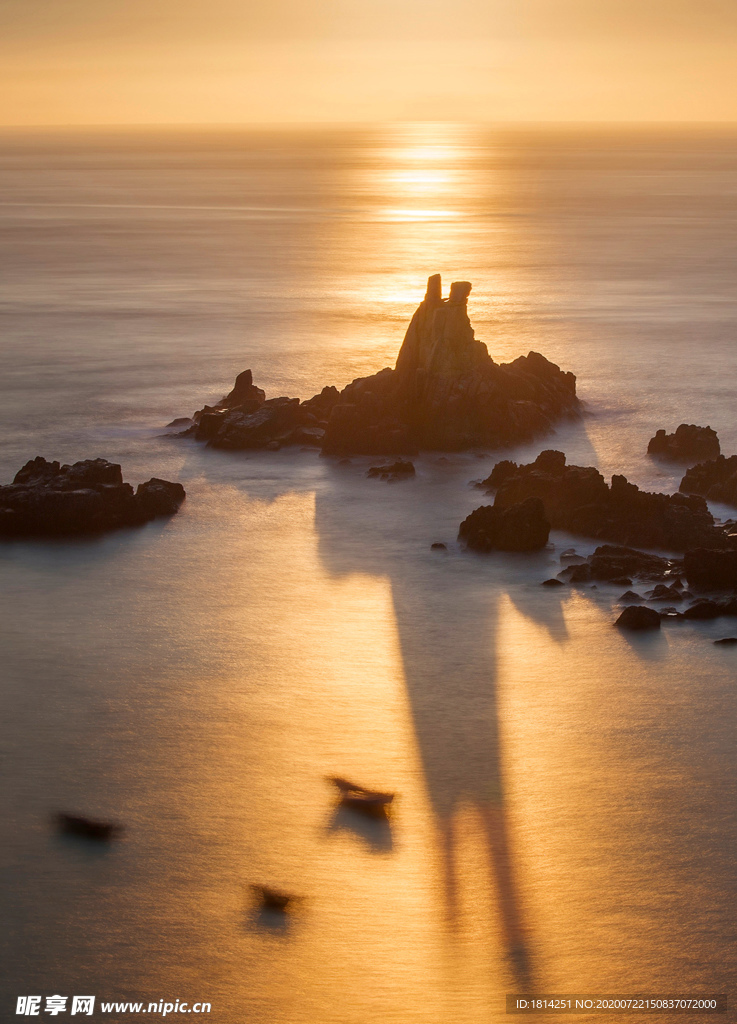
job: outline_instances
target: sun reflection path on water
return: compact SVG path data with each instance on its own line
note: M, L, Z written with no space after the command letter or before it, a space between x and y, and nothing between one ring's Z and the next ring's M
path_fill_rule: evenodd
M350 295L358 310L381 304L382 316L394 314L405 323L414 311L429 273L441 272L446 280L467 279L484 286L477 271L477 257L483 228L484 257L499 250L510 225L496 223L493 203L486 201L500 190L494 171L476 166L480 139L477 127L440 122L388 125L365 153L350 192L360 195L364 215L375 227L370 233L371 251L365 252L365 261L376 272L358 279L366 283ZM486 306L483 296L490 294L482 287L473 301L477 310ZM381 273L381 288L376 288L375 273ZM502 258L491 260L502 267ZM401 337L394 343L398 348Z

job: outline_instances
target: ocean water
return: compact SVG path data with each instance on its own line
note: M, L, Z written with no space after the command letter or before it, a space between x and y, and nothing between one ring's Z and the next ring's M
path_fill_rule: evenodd
M547 446L653 489L674 490L683 470L647 458L648 437L686 421L714 426L728 455L737 450L737 185L737 134L730 128L485 129L446 124L411 124L347 130L245 130L5 131L0 138L0 480L7 481L28 458L110 458L134 484L155 475L184 482L189 497L175 518L89 541L0 545L2 910L2 997L9 1020L19 994L94 994L102 1001L208 1001L217 1024L466 1024L503 1018L506 992L735 994L736 652L711 641L737 631L733 620L673 625L656 637L625 637L612 628L620 587L540 589L569 545L586 554L594 544L556 532L539 555L474 557L456 546L458 523L484 499L470 485L503 457L527 460ZM587 414L524 448L418 457L416 479L391 485L366 478L367 458L343 464L308 450L224 454L166 434L165 423L223 395L246 366L269 395L309 395L392 364L409 319L433 272L474 282L468 309L477 334L499 361L536 349L575 373ZM331 774L398 793L390 827L370 827L335 809ZM59 808L119 820L126 828L123 840L102 851L55 835L48 818ZM301 897L285 922L257 913L250 884L270 884Z

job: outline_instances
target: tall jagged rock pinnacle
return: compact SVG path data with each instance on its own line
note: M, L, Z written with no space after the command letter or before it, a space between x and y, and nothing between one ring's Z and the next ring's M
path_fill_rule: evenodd
M358 379L342 391L328 425L322 450L338 454L357 453L378 454L407 453L422 448L456 450L479 445L499 445L517 442L549 429L555 418L578 411L574 376L534 352L507 365L494 363L485 344L476 339L466 309L472 286L469 282L453 282L447 300L442 297L441 276L436 274L428 278L427 291L408 327L394 370L386 369L370 377Z

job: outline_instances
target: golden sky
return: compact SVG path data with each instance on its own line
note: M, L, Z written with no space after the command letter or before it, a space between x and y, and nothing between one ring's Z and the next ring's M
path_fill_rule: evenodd
M365 122L390 119L498 121L616 120L737 121L737 0L376 0L360 3L355 0L0 0L0 124L129 123Z

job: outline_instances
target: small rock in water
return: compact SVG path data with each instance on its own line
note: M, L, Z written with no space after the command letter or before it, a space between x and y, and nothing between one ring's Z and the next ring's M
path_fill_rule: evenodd
M627 590L618 600L619 603L633 604L637 603L641 603L645 600L641 595L631 590Z
M381 466L372 467L367 471L367 476L371 478L379 478L385 480L392 480L405 479L415 475L415 468L412 462L399 460L392 464Z
M557 587L565 585L564 581L556 578L549 578L551 579L544 580L541 584L542 586L551 587Z
M714 601L710 600L699 600L683 612L683 617L687 619L698 620L708 620L716 618L724 614L724 610L721 605Z
M620 628L631 630L645 630L660 629L661 623L660 615L654 610L642 606L635 605L626 607L614 624Z
M431 550L447 550L447 545L441 542L436 542L431 544Z
M648 453L676 461L686 461L691 460L695 462L706 460L715 459L720 456L720 445L717 434L710 426L703 427L693 424L683 424L678 426L677 430L672 434L667 435L665 429L659 429L648 445Z
M569 565L582 564L586 562L586 557L577 554L574 549L569 549L561 553L560 558L560 562Z
M653 601L668 600L680 601L683 600L683 596L677 588L673 588L663 584L658 584L653 590L648 593L648 598Z
M569 582L575 584L580 584L590 582L592 577L591 568L588 563L583 563L581 564L570 567Z
M737 637L725 637L714 641L714 644L718 645L731 646L737 645Z
M521 552L538 550L547 544L550 530L550 525L545 516L543 504L539 499L534 497L502 509L499 505L478 507L461 524L458 536L470 549L481 552L489 552L493 550L516 551Z

